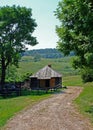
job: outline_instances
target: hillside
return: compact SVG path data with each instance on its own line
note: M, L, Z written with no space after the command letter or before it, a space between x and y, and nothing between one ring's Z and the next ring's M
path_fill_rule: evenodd
M47 49L39 49L33 50L29 50L23 53L22 52L22 56L31 56L35 57L48 58L60 58L64 57L64 54L60 52L56 49L55 48L53 49L54 48L51 48ZM73 51L70 55L70 56L74 55Z
M73 69L72 66L72 62L71 62L73 58L74 57L69 56L67 57L51 59L47 58L46 60L46 58L42 58L38 60L35 59L31 56L23 56L19 64L19 68L17 69L18 73L19 78L20 77L24 77L22 76L25 75L28 73L32 74L36 72L40 69L49 64L51 64L52 68L63 75L64 76L71 75L69 76L73 75L77 75L78 73L78 71Z

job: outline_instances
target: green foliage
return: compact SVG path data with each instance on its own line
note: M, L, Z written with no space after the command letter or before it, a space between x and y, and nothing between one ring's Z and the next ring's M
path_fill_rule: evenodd
M93 69L93 64L92 66L93 59L92 61L93 53L93 23L92 25L93 19L93 3L92 1L78 0L64 0L60 2L59 3L58 7L56 10L55 14L59 20L61 25L56 27L56 31L59 37L58 48L61 51L66 55L68 55L72 50L78 58L75 61L74 59L73 65L75 68L79 68L80 70L86 68L87 66L91 69Z
M92 82L93 80L93 69L91 69L88 67L84 68L86 69L82 69L81 74L83 81L84 82Z
M17 68L15 66L11 65L10 67L9 65L6 71L6 82L15 82L15 81L17 78Z
M33 74L31 73L27 72L29 73L27 73L23 75L22 76L22 80L21 78L22 81L29 80L29 77Z
M29 50L21 54L24 56L31 56L36 57L38 55L42 58L60 58L64 57L63 54L62 54L56 49L48 48L50 49L39 49L33 50Z
M9 65L12 64L16 66L18 66L18 62L20 58L20 53L21 53L26 50L26 45L32 45L32 46L37 44L36 38L32 36L33 31L34 33L35 28L37 25L32 17L32 10L29 8L17 6L17 8L15 5L11 7L8 6L0 7L0 57L1 71L2 69L1 76L1 82L2 84L5 80L6 70Z

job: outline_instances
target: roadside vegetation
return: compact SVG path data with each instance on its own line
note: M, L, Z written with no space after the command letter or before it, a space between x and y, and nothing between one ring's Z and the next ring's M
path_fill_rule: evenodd
M40 93L40 95L38 95L35 93L30 93L31 95L22 96L18 97L3 99L2 97L0 100L0 129L5 125L10 118L14 116L20 111L26 109L30 106L31 106L36 103L49 97L50 97L50 94Z
M75 102L77 105L78 109L80 112L80 113L84 114L84 115L89 117L92 123L93 123L93 82L88 82L90 83L86 83L82 85L83 89L83 91L80 95L75 101Z
M77 76L68 76L63 78L63 85L68 86L74 86L72 87L77 86L84 88L83 89L82 93L80 94L78 98L76 98L74 102L76 105L79 111L79 112L88 117L91 121L93 124L93 82L91 82L83 83L81 78L80 75L75 75Z

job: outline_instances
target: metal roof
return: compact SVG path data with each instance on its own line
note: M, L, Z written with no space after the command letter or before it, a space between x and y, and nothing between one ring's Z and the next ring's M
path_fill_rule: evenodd
M39 70L38 72L31 76L29 77L31 78L44 79L50 79L56 77L62 77L62 75L55 71L49 66L45 66L45 67Z

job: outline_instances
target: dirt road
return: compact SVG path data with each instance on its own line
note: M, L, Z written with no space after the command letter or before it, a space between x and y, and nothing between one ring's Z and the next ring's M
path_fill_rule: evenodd
M81 115L79 113L74 106L72 102L80 93L83 90L79 87L69 87L69 88L64 91L64 92L59 94L55 94L52 98L47 99L37 104L30 109L27 110L22 112L9 121L4 130L93 130L93 128L90 124L88 119L85 118Z

